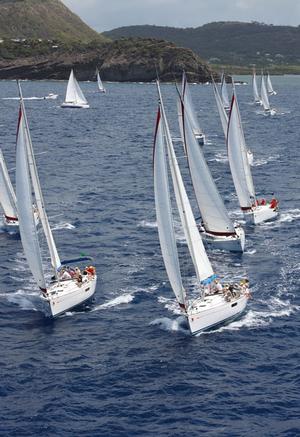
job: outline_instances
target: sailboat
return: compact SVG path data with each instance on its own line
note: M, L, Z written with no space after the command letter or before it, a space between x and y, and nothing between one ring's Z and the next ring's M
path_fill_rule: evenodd
M227 134L228 120L228 116L226 111L222 103L221 97L219 93L218 89L212 77L212 82L214 94L218 110L220 117L224 135L226 142ZM253 165L254 159L253 152L249 149L247 147L247 160L248 158L249 165Z
M225 110L229 110L230 106L226 82L226 78L224 73L223 71L221 78L221 97L223 106Z
M183 136L182 138L188 162L191 177L196 197L202 220L201 224L199 228L203 240L208 243L219 249L238 252L243 252L245 244L245 233L241 226L237 223L233 223L230 217L206 162L202 149L199 148L191 127L190 121L186 114L184 102L180 100L181 110Z
M19 232L19 224L17 210L16 201L16 197L9 175L2 151L0 148L0 203L2 207L4 212L3 217L3 221L4 229L8 231ZM38 215L36 208L34 208L34 217L35 225L37 225L39 220Z
M89 105L80 87L72 69L70 74L68 83L67 88L65 100L60 107L65 108L89 108Z
M257 200L250 168L246 153L246 146L239 109L236 94L234 89L231 105L228 124L227 146L228 152L228 157L232 176L241 209L247 222L253 224L258 224L265 221L273 219L278 215L278 201L273 198L269 203L263 199Z
M254 68L253 70L252 81L253 89L254 103L260 105L262 105L261 99L260 99L258 91L256 77L256 72Z
M154 187L157 221L160 244L165 266L170 283L180 307L187 320L191 334L195 334L219 324L230 320L240 315L245 309L249 293L247 282L238 285L234 290L232 285L227 289L216 283L216 276L202 242L184 185L173 146L172 140L167 121L158 80L157 85L159 96L159 105L156 124L154 143ZM167 162L168 162L178 210L188 248L195 270L197 278L197 285L200 296L195 299L189 299L183 285L175 236L170 195Z
M106 93L106 90L104 86L103 85L98 68L97 67L96 72L97 84L99 92L104 93Z
M263 72L262 71L261 78L261 97L262 105L264 109L265 114L270 115L274 115L276 114L276 110L270 106L268 95L266 87L265 80Z
M191 126L192 126L193 132L199 144L199 145L203 146L205 143L205 136L199 124L195 111L193 104L191 95L188 82L186 76L185 71L183 71L182 80L182 82L181 97L185 105L187 117L189 118Z
M78 269L67 269L61 268L66 262L61 262L48 220L46 212L34 155L20 84L18 82L20 97L20 105L17 135L16 180L16 190L17 206L21 239L23 247L30 269L35 280L42 293L42 300L50 314L54 317L59 315L74 307L79 305L91 298L95 292L97 277L94 267L90 266L89 274L81 274ZM42 264L41 250L37 232L34 221L32 202L32 188L46 241L54 276L48 286ZM84 257L79 261L87 261ZM70 265L71 261L66 261Z
M267 87L267 91L269 95L276 95L277 93L273 88L269 72L267 74L267 84L266 82Z

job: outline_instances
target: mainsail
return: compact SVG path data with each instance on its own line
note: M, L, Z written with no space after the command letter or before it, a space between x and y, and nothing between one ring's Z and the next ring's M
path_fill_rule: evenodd
M260 103L261 101L260 97L259 96L257 85L256 78L256 73L254 69L252 78L253 92L254 100L256 103Z
M96 69L96 73L97 81L98 88L100 92L105 92L105 89L103 85L102 81L100 77L99 71L100 70Z
M200 235L197 226L191 207L183 182L174 149L165 113L158 81L157 83L160 101L163 127L168 153L168 158L177 206L190 254L193 262L198 280L201 282L209 281L214 274L211 264L208 258Z
M183 72L182 81L182 86L181 95L183 102L184 100L187 115L190 121L193 131L194 135L203 135L203 132L200 126L195 112L190 91L185 72Z
M165 133L164 135L161 119L161 112L159 107L157 118L154 143L154 187L156 210L159 236L162 253L167 273L173 290L176 296L177 300L181 306L185 306L185 291L182 282L176 242L172 215L172 211L169 187L165 145Z
M246 210L250 208L255 202L255 192L249 162L247 156L247 151L240 115L237 99L234 90L232 99L228 125L227 140L228 157L233 180L241 209Z
M88 103L76 79L72 68L70 75L67 87L66 97L65 99L65 103L86 104Z
M271 80L270 75L271 74L267 73L267 90L270 95L275 95L276 93L273 88Z
M221 82L221 93L222 103L225 109L229 109L230 106L228 94L226 83L226 78L224 73L222 73Z
M187 154L189 167L198 206L201 214L203 225L206 231L216 235L231 235L235 234L234 226L229 216L223 201L220 195L207 164L202 151L199 147L193 134L189 120L184 118L185 112L183 101L182 104L183 124L185 131L183 141L185 141L185 149Z
M225 109L220 95L217 87L213 79L212 78L213 89L218 110L220 117L223 130L225 138L226 138L227 134L228 116Z
M22 111L20 109L17 136L16 169L16 189L19 224L21 239L24 250L29 266L38 285L42 290L46 289L46 285L42 265L42 261L40 247L39 245L32 203L31 183L30 178L28 158L28 138L25 125L24 118Z
M17 219L17 215L16 198L14 190L12 186L11 182L1 149L0 150L0 203L4 211L6 218L11 219Z
M262 104L263 106L265 111L269 111L270 109L270 105L268 95L266 88L264 76L262 73L261 78L261 98Z
M57 250L52 233L46 212L42 193L37 170L30 134L23 100L21 91L20 84L18 84L21 98L20 105L20 117L21 121L25 120L22 124L25 130L24 133L26 139L27 155L31 178L35 196L35 199L39 215L47 242L50 254L51 260L51 264L56 274L61 265L60 259Z

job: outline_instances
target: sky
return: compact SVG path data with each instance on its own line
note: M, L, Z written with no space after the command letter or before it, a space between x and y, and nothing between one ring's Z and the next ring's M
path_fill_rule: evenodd
M142 24L150 24L179 27L197 27L213 21L254 21L263 22L267 24L300 26L300 0L62 0L64 4L83 19L86 23L99 32L123 26Z

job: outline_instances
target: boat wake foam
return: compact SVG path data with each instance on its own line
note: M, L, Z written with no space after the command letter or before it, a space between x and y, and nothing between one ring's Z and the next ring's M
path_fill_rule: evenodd
M145 220L143 220L138 223L138 227L155 228L157 228L157 224L156 220L155 222L149 222Z
M264 165L270 162L272 162L278 160L280 157L279 153L278 155L270 156L267 158L258 159L254 161L253 166L255 167Z
M169 332L178 332L182 333L186 335L190 335L190 331L187 327L186 320L184 316L181 316L176 319L170 319L166 317L156 319L149 324L153 326L157 325L162 329Z
M70 230L75 229L75 226L69 223L65 222L61 222L57 224L52 227L51 230L54 231L66 229Z
M130 303L134 299L134 295L127 293L129 294L124 294L117 297L111 300L100 305L98 305L91 310L91 312L105 309L110 308L121 305Z

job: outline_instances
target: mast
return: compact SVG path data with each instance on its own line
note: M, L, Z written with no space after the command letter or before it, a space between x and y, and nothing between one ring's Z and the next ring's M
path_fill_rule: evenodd
M24 102L23 100L21 87L19 81L18 84L20 99L20 119L24 121L28 159L28 163L34 191L36 203L42 225L46 239L50 254L51 264L54 270L55 275L57 276L57 272L61 265L60 259L57 250L48 219L45 208L43 197L39 180L37 168L33 150L33 148L27 119Z

